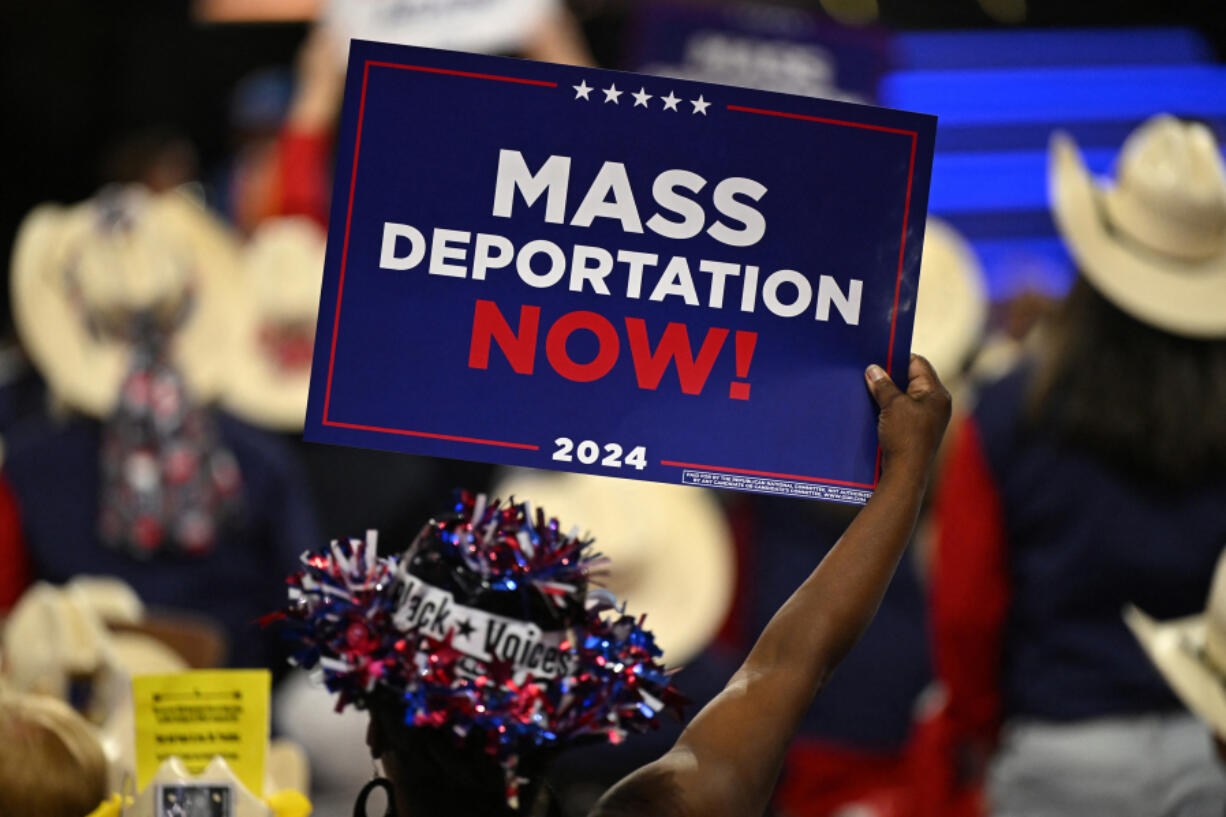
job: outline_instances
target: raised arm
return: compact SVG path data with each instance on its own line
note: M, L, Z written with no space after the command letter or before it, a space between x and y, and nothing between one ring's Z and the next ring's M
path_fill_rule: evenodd
M590 817L758 817L765 811L793 732L818 691L872 619L913 530L934 455L950 415L950 396L925 358L911 356L907 392L901 392L877 365L866 370L867 385L880 407L879 436L882 452L882 471L877 490L834 547L769 622L748 657L724 690L695 716L668 754L623 779L597 804Z

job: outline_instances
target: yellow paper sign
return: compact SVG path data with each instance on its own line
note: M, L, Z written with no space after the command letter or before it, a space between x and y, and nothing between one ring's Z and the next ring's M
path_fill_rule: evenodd
M269 725L270 672L263 670L203 670L164 675L138 676L132 680L135 715L135 747L138 787L143 790L150 782L160 764L169 757L178 757L192 774L200 773L215 756L220 756L253 795L262 798Z

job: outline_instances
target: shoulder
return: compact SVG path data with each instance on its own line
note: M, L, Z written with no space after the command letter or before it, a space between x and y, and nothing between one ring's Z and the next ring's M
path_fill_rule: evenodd
M978 388L973 412L977 425L987 433L1002 431L1018 424L1022 415L1027 393L1034 371L1034 364L1030 362L1023 362L1001 376L982 385Z
M292 462L292 455L286 440L279 435L253 426L220 409L214 409L213 413L218 431L226 445L232 448L237 455L248 455L257 457L276 468L289 468Z
M999 378L981 386L978 390L974 409L968 420L972 423L983 451L990 463L997 466L1010 460L1010 454L1024 432L1027 397L1034 372L1034 363L1026 360Z
M293 485L297 490L301 481L301 465L287 438L281 435L254 427L223 411L217 410L213 412L221 443L237 458L247 491L263 491L284 492L287 485Z
M26 470L38 474L50 473L52 464L85 462L96 458L100 437L100 423L91 419L73 416L60 418L39 414L22 419L3 435L3 466L7 474L25 476Z

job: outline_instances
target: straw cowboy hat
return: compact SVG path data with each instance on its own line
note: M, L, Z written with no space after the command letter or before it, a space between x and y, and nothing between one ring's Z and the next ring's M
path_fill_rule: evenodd
M1159 623L1132 605L1125 610L1125 620L1153 662L1188 708L1207 722L1218 737L1226 741L1226 551L1224 551L1215 571L1205 612L1199 615Z
M0 636L0 649L6 681L16 690L68 700L71 680L75 676L92 676L109 661L107 632L103 618L80 587L57 587L40 582L28 589L5 621Z
M304 425L315 328L323 274L325 238L320 228L306 218L283 218L267 222L259 228L244 251L241 263L243 294L232 313L235 339L234 359L228 371L223 402L227 409L251 423L281 431L300 431Z
M495 495L527 497L565 525L576 525L596 538L595 550L610 558L609 574L599 581L632 609L647 614L646 626L652 629L667 665L683 665L707 647L721 627L731 607L735 585L735 552L731 531L714 495L697 488L578 474L512 469L499 483Z
M1100 184L1092 178L1070 136L1058 132L1052 137L1049 159L1049 195L1059 230L1085 278L1106 298L1138 320L1174 334L1197 338L1226 337L1226 171L1220 150L1208 128L1161 114L1148 120L1128 137L1118 158L1114 183Z
M11 273L12 299L16 329L31 359L47 381L52 393L71 408L99 418L109 415L117 402L119 387L130 367L130 340L123 335L135 314L143 313L178 324L170 342L171 355L196 399L206 401L216 396L228 358L226 312L233 300L234 248L229 233L198 204L178 191L157 195L133 187L105 190L94 198L75 206L41 205L26 217L16 238Z
M930 216L926 226L912 342L912 350L925 356L946 380L956 375L978 345L986 326L988 310L984 273L972 248L956 231L945 222Z
M119 673L126 677L150 673L178 672L189 666L170 641L158 638L140 630L147 617L144 605L132 589L120 579L112 577L78 576L62 587L39 581L26 591L0 629L0 651L4 659L4 674L9 684L22 691L68 699L72 678L94 677L104 685L111 685L110 674ZM108 688L95 691L100 694L99 707L104 711L110 702L104 699L113 691Z

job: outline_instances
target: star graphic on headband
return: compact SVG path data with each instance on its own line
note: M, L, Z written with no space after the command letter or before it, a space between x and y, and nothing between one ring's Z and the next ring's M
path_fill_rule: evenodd
M426 638L429 647L426 677L434 683L450 684L454 678L456 662L463 657L463 653L453 647L454 630L450 630L442 641Z
M579 99L590 100L589 93L594 89L590 86L587 86L585 80L581 80L579 85L572 86L576 92L576 96L575 99Z
M514 673L514 665L510 660L502 659L486 661L486 677L493 681L496 686L503 686L512 680Z
M691 100L691 104L693 105L693 114L702 113L705 117L707 108L711 103L704 100L704 98L701 94L697 100Z
M635 99L634 107L638 107L639 106L648 107L648 100L654 97L653 95L646 93L645 88L641 87L639 92L630 95Z
M615 85L611 83L610 87L606 89L602 89L605 96L605 102L612 102L615 104L619 104L618 98L623 92L617 89Z
M664 110L668 110L677 111L677 105L681 100L681 99L673 95L671 89L669 95L661 98L664 105Z
M475 627L471 624L471 620L469 617L458 623L458 633L461 638L469 638L475 630Z

